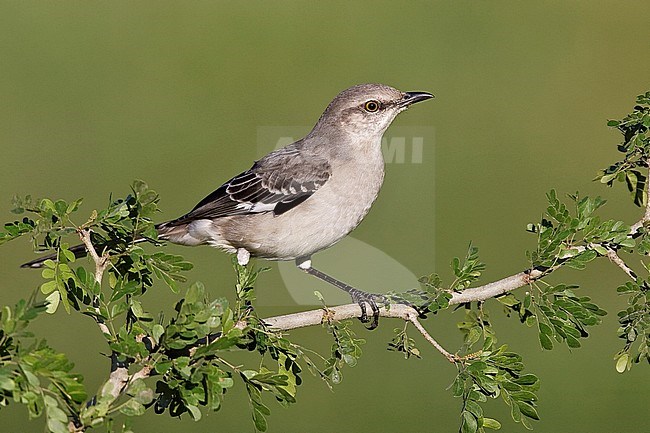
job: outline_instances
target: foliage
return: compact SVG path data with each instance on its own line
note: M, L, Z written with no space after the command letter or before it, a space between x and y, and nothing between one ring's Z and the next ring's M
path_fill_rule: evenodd
M628 296L628 307L618 313L618 318L620 326L618 330L619 337L625 341L624 347L616 354L616 369L621 373L631 368L633 362L638 363L645 361L650 363L650 281L647 277L645 280L634 281L630 281L617 288L617 293ZM633 346L636 346L636 355L632 354Z
M530 429L530 419L539 420L536 405L537 397L536 393L539 388L539 380L534 374L523 373L524 365L519 354L508 351L506 345L498 346L495 331L490 323L489 314L481 303L475 308L466 308L465 321L458 323L458 328L464 335L464 344L462 350L470 353L457 363L458 374L451 386L453 396L462 398L463 403L461 412L460 433L483 432L487 429L499 429L501 425L498 421L485 417L481 404L492 398L502 397L503 401L510 406L512 419ZM480 350L472 353L478 344Z
M0 407L13 403L25 404L30 417L45 416L49 432L85 431L101 425L112 431L119 421L144 414L147 410L200 420L206 411L219 411L230 388L238 385L247 390L253 425L258 432L267 430L270 397L285 407L295 402L305 368L331 388L342 381L344 366L356 366L364 340L356 336L350 323L334 321L323 300L323 328L332 340L331 351L323 356L290 340L287 335L269 328L256 314L254 285L262 269L232 263L237 277L233 303L225 298L214 298L200 281L187 285L185 274L193 266L179 256L141 246L146 241L160 247L154 222L159 196L143 182L136 181L125 199L111 200L105 210L93 211L84 223L76 222L81 200L14 198L14 212L23 218L5 225L0 234L0 244L29 235L36 250L55 254L40 271L44 281L32 297L0 310ZM627 307L618 313L623 348L616 354L616 369L623 373L635 363L650 361L650 276L640 277L623 260L632 254L650 255L650 207L642 221L633 225L616 220L603 220L597 213L606 200L572 194L563 199L552 189L547 195L548 205L540 222L526 227L538 239L535 248L527 253L529 284L523 293L504 292L492 300L458 306L465 318L457 325L464 339L453 358L458 372L450 387L453 395L461 400L459 432L470 433L501 428L501 422L484 415L484 402L500 397L510 408L512 419L530 429L532 420L538 420L537 392L541 383L535 375L525 371L522 356L497 343L497 331L491 324L488 305L496 305L537 333L542 349L551 350L560 344L575 349L606 313L572 283L549 284L544 278L564 267L582 270L599 257L606 256L625 271L630 280L618 288L616 293L627 297ZM98 391L89 393L68 359L26 330L31 320L60 312L59 307L69 313L80 312L98 325L109 349L110 369ZM618 180L626 184L637 206L647 207L647 174L650 158L650 143L647 133L650 122L650 92L638 97L634 112L622 119L608 122L623 134L623 143L617 147L624 157L600 173L598 179L607 186ZM421 288L387 295L388 301L413 306L422 317L448 311L456 293L473 290L485 267L472 243L465 257L451 260L452 280L446 284L437 273L421 278ZM169 311L156 313L146 310L144 293L163 286L182 296ZM406 323L388 344L388 350L400 352L408 359L422 357ZM229 358L234 351L248 351L256 357L253 365L237 365ZM92 261L78 261L85 248L71 245L78 235L91 249Z
M609 120L608 126L617 128L623 134L623 142L616 147L625 157L621 160L616 162L600 172L596 179L605 184L612 186L614 181L625 183L634 201L638 206L645 207L648 199L646 186L648 162L650 155L650 136L648 136L648 128L650 128L650 91L638 96L632 112L620 120Z
M64 354L58 353L43 340L38 340L27 329L30 322L46 311L46 303L36 302L33 296L27 301L22 299L12 308L6 305L0 313L0 406L6 406L11 400L25 404L31 419L45 414L48 429L55 433L68 432L68 422L77 420L70 416L69 408L81 406L87 398L82 377L71 372L73 367Z

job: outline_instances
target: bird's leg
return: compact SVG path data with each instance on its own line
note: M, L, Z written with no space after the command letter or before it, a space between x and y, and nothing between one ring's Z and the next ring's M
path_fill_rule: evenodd
M242 266L245 266L249 263L250 259L250 252L243 248L238 248L237 251L237 256L238 264Z
M307 273L320 279L350 294L352 300L360 306L362 314L360 318L361 322L366 323L370 322L368 329L372 330L376 328L378 324L379 314L379 308L377 303L386 303L387 299L381 295L369 293L355 288L328 275L312 267L310 258L300 258L296 260L296 264L299 268ZM366 309L366 302L372 310L372 318L368 317Z

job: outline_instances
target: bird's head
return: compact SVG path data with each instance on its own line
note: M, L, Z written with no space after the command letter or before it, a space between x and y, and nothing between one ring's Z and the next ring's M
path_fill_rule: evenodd
M381 84L361 84L349 88L338 94L325 110L314 130L324 127L329 129L334 128L346 133L379 139L399 113L405 110L412 104L432 98L432 94L425 92L402 92L392 87Z

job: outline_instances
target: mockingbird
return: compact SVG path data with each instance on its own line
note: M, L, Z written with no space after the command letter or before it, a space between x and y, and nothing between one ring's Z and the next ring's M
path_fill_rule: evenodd
M377 303L384 300L382 296L363 292L312 267L311 255L331 246L351 232L364 218L378 194L384 178L384 162L381 149L381 138L395 117L414 103L433 98L432 94L425 92L402 92L383 84L360 84L344 90L333 99L311 131L305 138L270 153L254 163L250 169L232 178L202 200L188 213L176 219L156 225L159 239L187 246L208 245L236 254L240 264L246 265L252 256L272 260L294 260L300 269L349 293L362 310L362 321L367 323L366 302L373 312L370 328L376 327L379 313ZM40 267L47 257L23 264L23 267ZM83 255L83 245L72 248Z

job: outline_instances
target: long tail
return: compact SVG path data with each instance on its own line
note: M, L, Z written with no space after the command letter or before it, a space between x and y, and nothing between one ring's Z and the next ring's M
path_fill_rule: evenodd
M174 224L176 220L156 224L159 240L167 240L173 243L188 245L195 245L199 243L184 240L187 235L187 224L182 224L178 225ZM56 260L56 254L50 254L23 264L19 267L24 268L42 268L47 260ZM74 254L76 258L81 258L87 256L88 253L84 244L79 244L68 249ZM136 243L144 242L149 239L144 238L140 238L135 240ZM100 250L108 246L105 244Z
M41 268L44 266L44 262L48 260L55 260L57 256L53 253L22 264L20 268ZM86 257L88 253L84 244L80 244L70 247L69 250L78 258ZM158 240L167 240L167 232L171 230L166 226L170 223L162 223L155 226L158 231ZM135 240L135 243L146 242L147 238L140 238ZM98 251L105 248L111 245L104 245L97 249Z
M45 261L50 260L56 259L57 255L55 254L50 254L45 256L31 261L23 264L19 267L24 268L42 268ZM75 257L78 258L84 257L88 254L84 244L78 244L68 249L74 253Z

